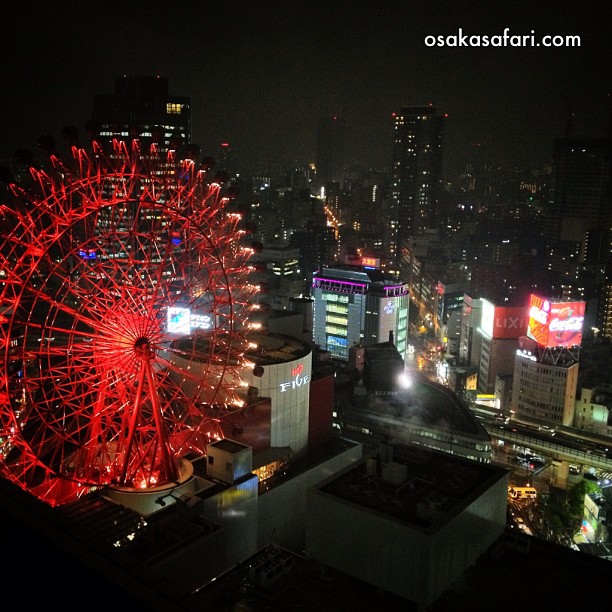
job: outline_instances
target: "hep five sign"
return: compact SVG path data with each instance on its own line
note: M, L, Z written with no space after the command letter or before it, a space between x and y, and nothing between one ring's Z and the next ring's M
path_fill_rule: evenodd
M309 374L303 374L304 368L304 364L300 364L292 369L291 373L292 379L288 381L282 382L279 384L281 394L290 390L295 390L308 383L310 378Z

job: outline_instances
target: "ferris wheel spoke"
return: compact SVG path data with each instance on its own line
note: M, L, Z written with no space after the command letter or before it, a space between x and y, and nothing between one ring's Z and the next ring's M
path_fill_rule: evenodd
M97 147L94 155L75 149L72 163L55 159L52 171L33 170L33 185L15 190L15 201L1 211L10 227L0 245L0 271L8 270L0 287L0 305L7 314L1 337L5 356L11 343L17 355L29 355L20 380L5 373L0 402L0 425L12 434L0 452L7 453L0 470L19 485L53 504L81 493L88 488L113 485L140 488L176 482L179 462L190 452L205 454L207 442L219 435L226 411L237 404L236 390L239 385L252 287L246 281L246 259L236 227L237 217L227 211L220 185L211 184L193 165L163 174L168 160L141 159L138 147L117 142L111 157ZM185 316L186 327L178 330L169 325L172 309Z

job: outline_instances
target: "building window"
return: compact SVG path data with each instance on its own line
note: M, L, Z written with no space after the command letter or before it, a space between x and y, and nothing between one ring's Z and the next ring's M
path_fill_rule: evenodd
M182 110L182 104L168 102L166 105L166 110L167 114L181 114Z

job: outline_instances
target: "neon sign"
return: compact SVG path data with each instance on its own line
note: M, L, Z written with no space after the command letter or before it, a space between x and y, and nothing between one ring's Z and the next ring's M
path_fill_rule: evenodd
M528 330L526 335L545 347L558 347L576 345L581 343L586 302L552 302L531 294Z
M283 382L279 384L280 390L281 393L285 392L290 389L295 390L308 383L310 378L310 374L302 374L304 369L304 364L300 364L291 370L291 374L294 379L288 382Z

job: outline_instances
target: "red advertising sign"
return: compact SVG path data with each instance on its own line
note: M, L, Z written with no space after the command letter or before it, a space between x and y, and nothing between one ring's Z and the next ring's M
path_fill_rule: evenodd
M526 333L528 323L527 316L528 312L526 307L496 307L494 313L493 329L492 338L502 338L506 339L513 338L518 338Z
M529 320L527 333L528 337L532 338L540 345L546 347L560 347L580 345L582 338L582 329L584 321L585 308L586 302L551 302L546 299L532 294L530 300Z

